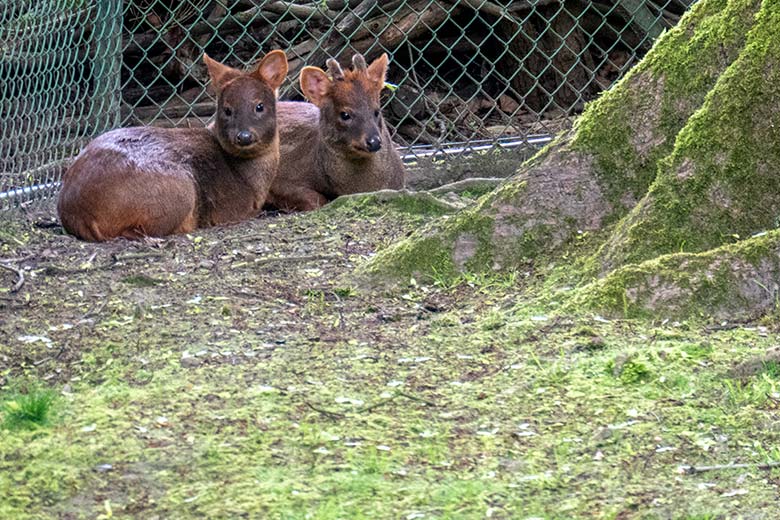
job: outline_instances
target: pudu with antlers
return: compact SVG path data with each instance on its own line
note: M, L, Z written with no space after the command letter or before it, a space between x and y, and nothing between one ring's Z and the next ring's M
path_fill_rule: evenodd
M405 173L402 160L391 140L391 135L381 114L380 95L385 85L389 57L385 53L368 65L362 55L355 54L352 61L352 70L343 70L335 59L326 60L330 75L318 67L304 67L299 75L302 92L310 102L282 102L277 105L281 140L281 157L279 174L272 185L269 197L269 204L284 210L313 210L341 195L404 187Z
M282 50L268 52L253 71L246 73L219 63L203 55L217 97L217 112L215 124L208 128L173 128L138 127L117 129L100 136L87 145L64 175L58 202L58 213L62 224L69 233L88 241L104 241L118 237L137 238L190 232L196 228L244 220L259 214L278 170L279 160L279 136L277 128L276 103L277 91L288 73L288 62Z

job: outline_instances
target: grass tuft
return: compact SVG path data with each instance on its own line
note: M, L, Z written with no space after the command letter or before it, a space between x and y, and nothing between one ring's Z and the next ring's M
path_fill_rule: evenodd
M47 426L50 422L56 398L55 392L49 389L34 389L25 394L16 394L5 400L2 406L3 426L9 430L32 429Z
M624 384L628 385L648 381L652 376L652 371L644 361L633 355L619 355L616 359L608 361L606 367L607 372L619 380Z
M780 362L773 360L768 360L763 362L762 371L765 374L771 379L780 380Z

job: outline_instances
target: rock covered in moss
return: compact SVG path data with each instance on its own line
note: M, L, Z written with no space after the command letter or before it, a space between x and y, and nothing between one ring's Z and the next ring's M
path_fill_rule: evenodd
M694 318L739 321L756 318L774 310L780 293L780 231L776 230L741 242L700 253L679 253L662 256L642 263L627 265L580 289L568 306L569 311L587 309L615 317L669 318L673 319Z

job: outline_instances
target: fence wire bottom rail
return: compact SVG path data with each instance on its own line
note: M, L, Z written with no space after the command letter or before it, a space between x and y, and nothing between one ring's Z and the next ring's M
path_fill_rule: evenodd
M467 157L474 153L494 150L501 151L523 147L540 148L553 140L554 136L547 134L537 134L524 137L505 137L494 140L489 139L470 141L460 141L442 144L438 146L428 145L400 146L398 149L405 164L412 165L424 158L434 160L448 160L458 156ZM0 192L0 205L3 201L13 201L21 198L25 199L22 203L16 204L12 202L6 205L7 207L22 206L41 199L53 197L60 185L59 180L35 185L16 187ZM58 161L57 166L62 167L66 161ZM0 206L1 211L4 206Z

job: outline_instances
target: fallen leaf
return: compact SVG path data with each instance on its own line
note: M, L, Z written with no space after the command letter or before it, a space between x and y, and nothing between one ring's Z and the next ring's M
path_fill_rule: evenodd
M740 488L741 489L735 489L725 492L720 495L723 497L730 497L748 494L748 490Z

